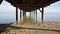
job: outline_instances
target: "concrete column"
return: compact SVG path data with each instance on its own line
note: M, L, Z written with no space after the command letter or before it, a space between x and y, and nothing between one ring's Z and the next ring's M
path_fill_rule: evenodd
M26 11L23 11L23 21L25 21L26 17Z
M42 7L42 24L44 20L44 7Z
M32 22L31 19L31 10L30 13L30 22Z
M37 21L37 9L36 11L36 23Z
M16 6L16 24L18 24L18 8Z
M26 11L23 11L23 16L26 16Z
M22 14L20 9L20 22L21 20L21 14Z
M30 13L30 19L31 17L31 11Z

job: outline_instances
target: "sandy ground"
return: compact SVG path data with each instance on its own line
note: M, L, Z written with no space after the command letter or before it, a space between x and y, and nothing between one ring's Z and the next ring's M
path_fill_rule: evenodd
M44 22L43 24L41 23L37 23L29 22L31 23L27 22L21 22L23 23L16 24L12 24L12 26L14 26L26 28L38 28L49 29L54 29L57 30L55 29L60 30L60 23L58 22Z
M22 27L20 28L16 29L10 28L6 28L8 29L4 32L0 34L60 34L60 23L58 22L45 22L42 24L43 23L39 23L27 22L22 22L20 23L19 21L19 24L13 24L10 26Z

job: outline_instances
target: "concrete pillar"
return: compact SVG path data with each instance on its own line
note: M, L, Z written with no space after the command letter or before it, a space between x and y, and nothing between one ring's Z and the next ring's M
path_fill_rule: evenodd
M37 9L36 11L36 23L37 21Z
M30 22L32 22L31 19L31 10L30 13Z
M42 7L42 24L44 20L44 7Z
M23 11L23 16L26 16L26 11Z
M31 17L31 11L30 13L30 19Z
M23 21L25 21L26 17L26 11L23 11Z
M16 7L16 24L18 24L18 7Z
M20 22L21 20L21 14L22 14L20 9Z

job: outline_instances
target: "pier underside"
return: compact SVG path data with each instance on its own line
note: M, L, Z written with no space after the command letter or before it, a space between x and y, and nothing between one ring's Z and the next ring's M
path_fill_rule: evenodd
M26 18L26 12L30 12L30 16L31 18L31 13L32 11L36 12L36 22L37 20L37 11L38 9L41 13L41 17L43 17L41 19L43 24L44 19L43 21L44 17L44 7L49 6L49 5L58 1L60 0L4 0L8 2L15 7L16 7L16 24L18 24L18 7L20 9L20 19L21 21L21 17L22 11L21 10L23 10L23 17L25 16ZM0 0L0 4L1 4L3 0ZM40 9L41 7L42 9L43 10ZM23 19L23 20L24 20L25 19Z
M44 22L44 7L46 7L53 3L57 2L57 1L59 1L59 0L4 0L10 3L10 4L13 5L14 7L16 7L16 24L15 23L13 24L12 22L11 24L0 24L0 34L60 34L60 22ZM41 20L42 22L39 23L37 22L37 10L39 10L41 12ZM18 22L18 9L20 10L20 22ZM30 15L30 18L29 19L26 19L27 17L26 17L26 13L29 12ZM32 16L32 12L34 12L34 14L35 16L34 17L36 17L36 18L35 18L36 20L35 21L33 19L31 19ZM3 0L0 0L0 5L2 3ZM23 22L21 22L23 20ZM22 19L22 18L24 18ZM36 22L36 23L35 23Z

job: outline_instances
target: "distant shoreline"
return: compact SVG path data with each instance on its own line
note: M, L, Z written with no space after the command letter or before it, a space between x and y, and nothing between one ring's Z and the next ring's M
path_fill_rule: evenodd
M60 23L60 22L54 21L44 21L44 23ZM9 24L13 23L14 25L14 22L10 22L12 23L0 23L1 24ZM42 23L42 21L41 21L37 23Z

